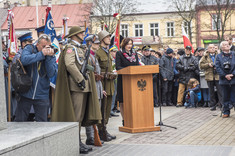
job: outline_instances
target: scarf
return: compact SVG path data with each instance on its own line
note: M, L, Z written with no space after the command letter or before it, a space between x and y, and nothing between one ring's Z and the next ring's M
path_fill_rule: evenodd
M123 49L122 53L125 58L130 62L136 62L137 61L136 58L136 52L133 51L131 54L129 54L124 50Z

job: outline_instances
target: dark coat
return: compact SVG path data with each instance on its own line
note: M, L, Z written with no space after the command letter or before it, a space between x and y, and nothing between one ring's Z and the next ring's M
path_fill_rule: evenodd
M196 58L193 55L187 56L184 54L182 57L181 55L176 65L176 69L180 71L179 76L179 83L187 84L191 77L192 78L196 78L199 72L198 66L198 62Z
M234 52L230 52L230 55L228 56L223 52L221 52L221 53L217 55L216 60L216 65L215 63L217 73L218 73L220 77L219 82L220 85L234 85L235 83L235 77L234 75L230 81L225 78L225 77L227 74L231 74L235 75L235 56ZM224 68L223 64L228 61L229 63L230 61L231 69L228 71L227 72Z
M146 65L157 65L159 63L159 59L152 55L148 56L143 56L141 59L142 62Z
M160 73L161 73L163 79L165 79L165 78L170 81L172 81L174 77L174 62L173 58L166 55L164 55L160 60L160 65L161 65L160 69Z
M139 65L138 57L136 53L136 62L131 62L125 58L122 52L120 51L119 50L116 54L116 61L115 66L116 64L116 70L119 70L129 66L134 66ZM122 75L118 75L117 84L117 101L122 102L123 102L123 92L122 79Z

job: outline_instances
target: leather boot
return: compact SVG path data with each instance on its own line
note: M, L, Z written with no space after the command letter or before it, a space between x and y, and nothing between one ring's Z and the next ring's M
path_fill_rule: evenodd
M109 134L107 130L106 129L107 136L111 138L112 140L117 138L115 137L117 136Z
M106 142L113 140L107 135L108 134L104 132L104 129L107 129L102 127L104 126L98 126L99 135L100 139Z
M88 154L89 150L86 148L85 144L83 144L80 140L79 148L80 150L80 154Z

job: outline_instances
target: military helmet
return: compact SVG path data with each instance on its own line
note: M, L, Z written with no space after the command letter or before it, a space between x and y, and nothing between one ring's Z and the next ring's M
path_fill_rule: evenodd
M70 28L69 32L70 33L63 38L68 38L72 37L72 36L77 34L80 33L84 32L85 30L78 26L74 26Z
M98 33L98 37L100 41L101 42L105 37L110 36L112 35L108 32L104 30Z

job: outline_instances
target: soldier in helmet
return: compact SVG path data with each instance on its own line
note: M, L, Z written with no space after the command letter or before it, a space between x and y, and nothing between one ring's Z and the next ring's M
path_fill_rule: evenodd
M108 124L108 122L111 110L112 97L114 93L115 90L114 85L114 80L115 80L117 76L112 71L112 58L109 52L109 47L111 40L111 38L110 33L109 33L106 31L102 31L98 33L98 37L101 43L100 47L99 48L96 53L96 57L100 65L101 70L101 74L106 77L102 81L103 87L105 84L105 88L103 88L107 94L107 98L106 96L103 100L106 100L101 104L104 104L105 108L103 113L105 113L105 123ZM99 125L98 127L99 131L100 139L106 141L111 141L112 139L116 139L116 136L113 136L108 133L106 129L105 125Z
M52 117L52 121L67 122L79 122L79 134L81 129L81 126L87 126L98 123L101 119L101 115L99 103L97 95L94 72L89 71L86 78L80 71L83 65L85 58L86 49L82 45L83 40L84 36L84 30L77 26L73 26L69 31L69 34L64 37L72 40L65 47L60 57L58 65L58 72L56 84L55 101L53 107ZM92 148L82 143L80 135L79 135L80 149L80 153L86 154L93 149ZM90 109L92 109L92 113Z

